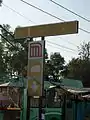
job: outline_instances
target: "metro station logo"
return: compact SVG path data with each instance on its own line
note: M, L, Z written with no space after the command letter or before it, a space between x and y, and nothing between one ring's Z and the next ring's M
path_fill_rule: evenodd
M33 43L31 44L30 45L30 58L33 57L33 58L36 57L42 57L42 45L39 43Z

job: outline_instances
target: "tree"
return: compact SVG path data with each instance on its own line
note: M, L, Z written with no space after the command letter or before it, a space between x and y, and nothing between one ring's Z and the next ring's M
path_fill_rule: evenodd
M27 61L28 57L27 59L28 50L27 46L28 42L24 42L23 40L16 40L12 37L14 33L10 30L11 27L7 24L8 25L3 25L4 29L1 29L1 33L4 38L2 37L1 39L3 46L3 59L4 63L5 64L1 63L6 66L4 67L7 72L7 74L16 74L16 72L18 76L22 71L24 74L25 77L26 75L27 71L28 70L23 68L27 68L27 63L28 59ZM61 70L63 70L65 61L64 62L64 58L59 54L61 53L55 53L50 56L50 59L48 59L48 55L46 47L44 52L45 56L45 75L47 79L49 75L50 76L51 76L55 79L59 79L60 73L61 75ZM9 44L5 39L7 39L12 45ZM7 33L5 30L5 29L8 31ZM11 35L9 34L8 33L8 32L12 34Z
M48 53L46 47L44 51L45 59L46 61L48 58Z
M0 0L0 6L2 6L2 2L4 1Z
M85 86L89 86L90 88L90 42L86 43L84 41L84 43L80 45L79 49L79 53L80 59L82 62L81 67L82 65L82 72L83 70L82 75L83 82Z
M85 59L90 60L90 42L87 43L83 42L83 44L79 45L81 46L77 48L79 48L79 55L81 59L85 60L87 60Z
M0 73L2 74L3 72L3 75L6 71L5 67L6 65L3 59L4 55L3 54L3 45L0 41Z
M73 58L69 63L67 66L68 68L68 73L67 77L69 78L78 79L82 79L82 75L81 77L82 73L82 69L83 71L82 66L83 68L82 63L83 61L81 59L77 58Z
M59 54L61 53L55 53L50 56L50 60L47 60L46 65L46 69L45 67L46 71L45 73L48 75L46 76L52 76L54 80L58 80L61 74L60 75L61 71L62 69L63 71L65 61L64 58Z
M77 79L82 80L82 81L85 87L86 86L90 86L90 61L79 59L81 58L76 58L78 59L72 59L68 65L68 70L69 72L67 76L69 78Z
M86 43L84 43L80 45L79 50L79 57L78 58L74 58L68 63L66 71L65 70L63 75L66 77L76 79L82 80L83 84L86 86L90 86L90 42Z
M1 37L1 39L3 47L3 59L5 66L6 64L5 68L8 74L12 74L11 75L15 73L20 74L21 70L25 67L27 59L27 53L25 48L28 46L24 45L22 44L24 43L19 42L14 40L14 37L12 37L14 33L11 31L10 30L11 27L7 24L8 25L3 25L3 28L5 29L1 29L1 35L5 37ZM10 41L11 44L9 44ZM8 40L9 42L7 42Z
M11 75L15 73L15 74L19 75L22 71L25 77L27 75L27 73L26 69L23 69L27 67L28 59L27 61L28 57L27 59L28 54L27 56L28 52L28 44L27 40L25 43L24 41L26 40L15 40L12 36L14 33L11 31L9 30L11 29L10 25L6 24L7 25L3 25L3 28L5 29L1 29L1 33L3 37L4 35L4 39L2 36L1 39L2 43L4 47L3 50L4 54L4 58L3 56L6 65L5 69L7 70L7 73L11 74ZM45 56L45 60L49 59L48 58L48 55L46 47L44 52ZM12 45L9 44L6 40L7 39ZM10 34L7 33L9 32ZM31 41L33 40L32 38Z

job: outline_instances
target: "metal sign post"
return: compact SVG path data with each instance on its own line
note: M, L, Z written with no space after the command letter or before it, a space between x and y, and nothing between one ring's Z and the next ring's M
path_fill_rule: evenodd
M43 55L44 51L44 47L45 41L34 41L29 43L28 52L28 96L42 96L43 86L43 70L44 72L43 68L44 54Z
M43 81L44 75L44 54L45 42L44 40L42 41L37 41L29 42L28 51L28 97L40 96L39 97L39 119L41 120L42 102L43 91L44 87L43 89L44 85L44 79Z

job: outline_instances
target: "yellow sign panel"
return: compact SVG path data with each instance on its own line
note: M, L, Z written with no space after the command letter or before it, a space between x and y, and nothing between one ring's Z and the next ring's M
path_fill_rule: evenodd
M71 21L69 22L56 23L52 24L40 25L36 26L24 27L16 28L15 31L15 39L17 39L29 37L36 37L49 36L62 35L71 34L78 33L78 21Z
M37 60L33 59L35 60L31 59L33 60L29 60L29 67L28 65L29 68L28 77L29 75L28 80L28 92L29 96L41 96L42 95L42 91L43 77L42 70L43 72L42 67L43 67L42 62L44 61Z
M39 41L41 42L31 42L29 43L28 58L28 95L31 96L42 96L43 86L43 60L44 54L43 56L44 45L44 41Z

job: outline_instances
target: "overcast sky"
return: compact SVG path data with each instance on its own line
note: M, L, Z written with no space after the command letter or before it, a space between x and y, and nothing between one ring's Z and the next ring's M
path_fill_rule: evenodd
M62 21L58 20L57 19L43 13L25 4L19 0L3 0L3 4L1 8L0 9L0 24L9 24L12 28L13 31L18 25L21 26L27 26L43 24L60 22ZM73 57L77 57L78 51L77 46L79 46L83 41L88 42L90 39L90 34L88 34L80 30L78 34L71 35L67 35L54 37L46 37L46 47L48 50L49 55L52 52L60 52L63 57L65 57L66 62L67 61L71 59ZM57 6L48 0L24 0L34 5L39 7L44 10L50 13L56 15L54 16L60 17L60 18L65 20L66 21L79 20L79 27L84 29L88 31L90 31L90 23L72 14ZM55 0L55 1L68 8L84 17L88 19L90 19L90 0ZM16 11L23 15L25 17L23 17L16 13L14 12ZM67 48L73 49L74 52L73 52ZM49 42L55 43L57 44L52 44ZM65 47L65 48L63 47L64 45ZM12 8L13 10L11 10ZM15 11L13 11L14 9ZM31 22L32 21L34 22Z

